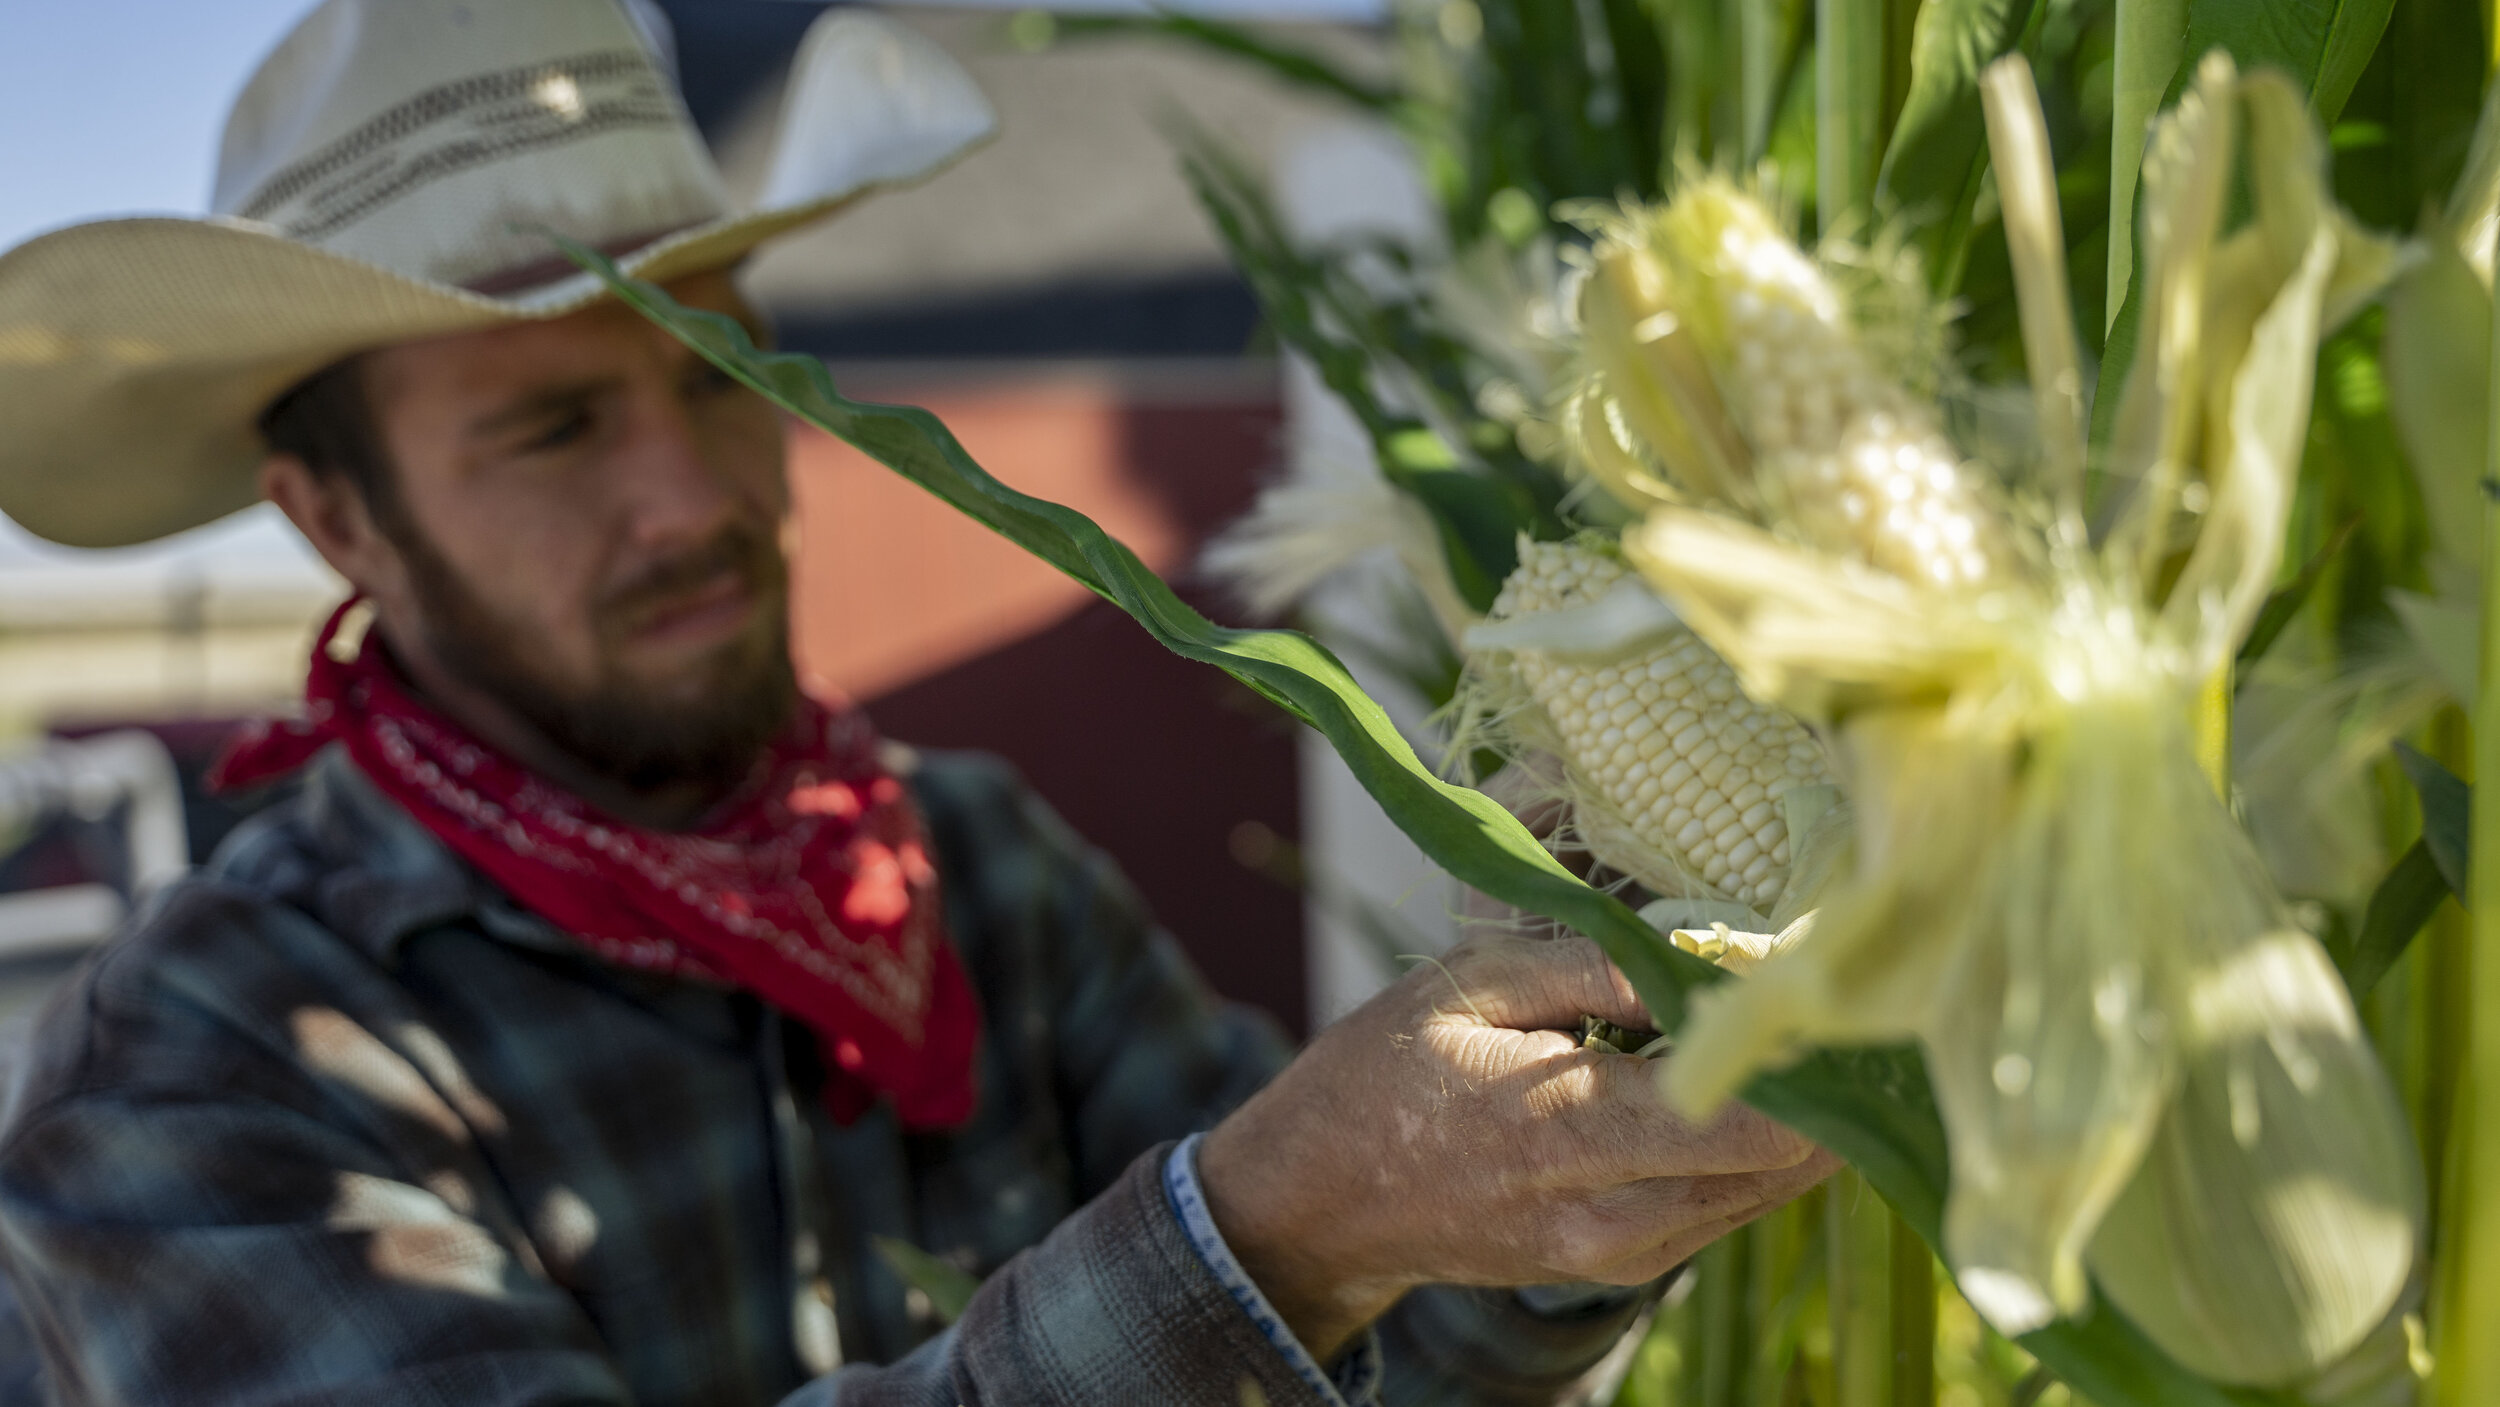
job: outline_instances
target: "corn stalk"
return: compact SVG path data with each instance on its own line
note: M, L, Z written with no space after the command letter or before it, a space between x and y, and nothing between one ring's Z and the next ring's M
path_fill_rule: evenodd
M2473 709L2474 796L2471 835L2471 949L2467 958L2468 1020L2443 1186L2446 1204L2437 1276L2435 1404L2445 1407L2500 1401L2500 1341L2490 1330L2500 1312L2500 955L2500 784L2500 684L2500 569L2500 491L2500 356L2495 356L2482 476L2484 556L2479 693ZM2500 310L2493 320L2494 347L2500 351Z
M1816 205L1821 228L1827 233L1861 230L1869 217L1880 155L1886 51L1885 36L1886 6L1871 0L1816 0Z

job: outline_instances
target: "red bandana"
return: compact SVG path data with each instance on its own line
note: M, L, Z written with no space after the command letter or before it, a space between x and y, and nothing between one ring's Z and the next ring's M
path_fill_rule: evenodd
M698 833L659 832L616 822L505 757L407 693L379 648L365 647L343 662L329 648L354 600L332 616L313 649L303 722L254 725L227 750L211 777L212 787L247 786L290 772L335 740L385 793L514 898L609 963L736 985L809 1025L828 1058L827 1107L846 1124L883 1093L906 1126L924 1130L961 1124L973 1110L979 1017L975 996L942 927L938 882L904 786L879 764L875 734L857 709L803 702L795 725L771 748L737 801Z

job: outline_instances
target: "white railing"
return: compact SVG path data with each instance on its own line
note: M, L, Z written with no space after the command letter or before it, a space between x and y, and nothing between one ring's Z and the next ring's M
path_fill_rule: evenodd
M102 883L78 884L0 895L0 962L78 950L110 937L131 909L190 867L178 772L168 751L153 734L132 728L74 741L48 740L0 756L0 834L24 830L61 813L98 823L123 810L128 868L121 887Z

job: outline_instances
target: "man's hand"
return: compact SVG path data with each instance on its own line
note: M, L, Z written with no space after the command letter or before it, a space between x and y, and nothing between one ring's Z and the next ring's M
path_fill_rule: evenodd
M1507 1285L1583 1280L1636 1285L1660 1275L1717 1237L1809 1189L1838 1162L1769 1118L1734 1103L1706 1125L1677 1118L1659 1099L1652 1062L1580 1049L1560 1028L1576 1027L1585 1012L1637 1029L1650 1021L1628 984L1588 939L1481 935L1450 951L1445 966L1424 965L1338 1023L1201 1145L1200 1174L1215 1219L1230 1248L1304 1345L1322 1363L1409 1289L1424 1283Z

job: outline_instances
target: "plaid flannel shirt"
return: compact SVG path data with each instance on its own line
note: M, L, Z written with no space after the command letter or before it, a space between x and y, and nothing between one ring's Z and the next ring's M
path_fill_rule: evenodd
M1271 1025L1215 1000L1122 880L995 761L929 754L911 770L944 880L948 920L986 1011L979 1108L969 1126L945 1134L905 1134L882 1107L844 1128L820 1112L814 1043L746 993L608 968L508 900L372 788L334 749L313 765L295 796L252 824L86 967L45 1011L13 1082L0 1141L0 1244L57 1398L73 1403L816 1404L1328 1404L1334 1389L1305 1381L1185 1229L1165 1184L1168 1143L1208 1126L1276 1070L1288 1054ZM1622 1339L1645 1296L1553 1303L1506 1292L1433 1289L1409 1296L1379 1329L1387 1402L1554 1402ZM898 1237L988 1278L950 1329L872 1247Z

